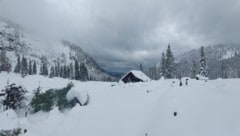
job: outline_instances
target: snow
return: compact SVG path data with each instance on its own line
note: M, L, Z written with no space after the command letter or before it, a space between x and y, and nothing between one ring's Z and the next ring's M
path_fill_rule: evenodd
M54 136L52 135L62 136L145 136L146 132L150 136L240 136L240 113L239 104L240 102L239 79L221 79L204 81L200 80L194 80L190 79L187 87L183 81L183 86L179 87L179 80L166 80L162 79L157 81L153 81L130 84L120 84L113 82L82 82L71 80L56 78L51 79L41 76L28 76L24 78L16 74L2 72L0 75L0 90L6 86L7 82L22 85L29 91L29 98L33 95L32 93L39 85L44 90L52 88L61 88L66 86L69 82L73 82L74 87L69 93L73 96L83 96L89 93L90 99L90 105L82 107L78 105L69 111L62 113L56 108L49 113L39 112L26 117L18 118L14 111L0 111L0 129L8 129L20 127L29 131L23 136ZM173 116L173 112L177 112L177 117Z
M230 50L225 53L227 54L224 54L220 60L223 60L228 59L234 56L234 52L235 54L234 50Z
M74 99L76 97L81 103L85 103L87 100L87 96L88 94L86 90L83 90L78 88L78 89L74 87L75 88L73 88L68 92L67 96L66 96L68 101L70 101Z
M197 74L196 77L197 78L200 80L204 80L205 81L209 80L208 77L200 76L202 75Z
M132 70L130 71L121 78L120 80L121 82L123 78L130 73L131 73L137 77L138 78L144 81L144 82L149 81L150 81L150 78L141 71L136 70Z

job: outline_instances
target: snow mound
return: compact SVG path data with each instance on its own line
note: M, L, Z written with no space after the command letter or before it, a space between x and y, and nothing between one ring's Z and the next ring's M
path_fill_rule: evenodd
M205 80L205 81L209 80L208 77L205 77L198 74L197 76L196 74L196 78L199 80Z
M68 92L67 96L66 96L68 101L70 101L74 99L75 98L77 98L81 103L85 103L87 100L88 99L88 95L87 91L85 91L78 89L74 88L72 89Z

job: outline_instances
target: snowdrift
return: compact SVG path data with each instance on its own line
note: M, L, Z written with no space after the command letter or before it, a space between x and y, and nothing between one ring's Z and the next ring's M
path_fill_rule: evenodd
M29 76L22 78L18 75L14 74L0 73L0 89L3 89L7 83L15 83L24 86L29 92L29 99L32 96L31 91L35 89L40 85L45 90L52 88L61 88L65 86L70 82L73 82L75 86L70 95L79 97L85 100L87 92L91 97L91 101L89 105L83 107L77 106L70 110L62 113L56 108L48 113L40 112L19 119L13 110L0 112L0 129L10 129L20 127L29 131L23 136L51 136L55 135L60 136L144 136L225 136L240 136L240 113L239 104L240 102L239 79L231 79L225 80L221 79L215 80L210 80L207 82L200 80L189 80L187 87L184 83L180 88L178 80L163 80L139 83L131 84L122 84L107 82L85 82L73 81L65 79L55 78L51 79L40 76ZM177 113L176 117L173 113Z

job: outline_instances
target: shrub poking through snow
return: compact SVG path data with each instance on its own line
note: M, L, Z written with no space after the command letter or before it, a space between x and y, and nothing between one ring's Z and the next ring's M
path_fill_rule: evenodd
M52 110L54 106L57 106L60 111L65 111L63 110L68 109L73 107L79 102L75 99L73 99L69 101L66 96L67 96L68 93L74 85L71 83L70 82L67 86L61 89L52 89L48 90L44 93L40 93L40 89L37 89L32 100L30 104L32 109L32 113L37 113L35 112L42 111L47 112Z
M22 135L21 128L16 128L18 129L6 130L0 130L0 136L19 136L21 133Z
M2 90L1 96L4 97L1 102L2 104L5 108L5 110L11 109L15 110L25 107L25 103L24 100L26 99L25 96L25 95L27 91L21 86L17 86L16 84L13 84L6 86L5 89Z
M54 103L54 96L53 89L48 90L44 93L40 93L40 89L39 87L35 93L34 92L34 97L32 99L30 103L31 109L32 107L32 112L35 113L39 111L42 111L47 112L51 110L52 110Z
M174 112L173 116L174 115L175 118L177 116L177 112Z
M74 107L76 105L76 101L72 100L73 101L68 101L66 97L67 95L67 94L74 85L71 83L69 83L66 88L60 89L55 91L56 99L56 105L59 109L61 111L65 110L63 109L68 109Z

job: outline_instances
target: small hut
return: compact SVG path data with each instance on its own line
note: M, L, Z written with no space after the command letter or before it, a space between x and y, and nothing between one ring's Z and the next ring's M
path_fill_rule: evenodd
M120 80L120 82L127 83L143 82L150 81L150 78L141 71L133 70L129 72L123 76Z

